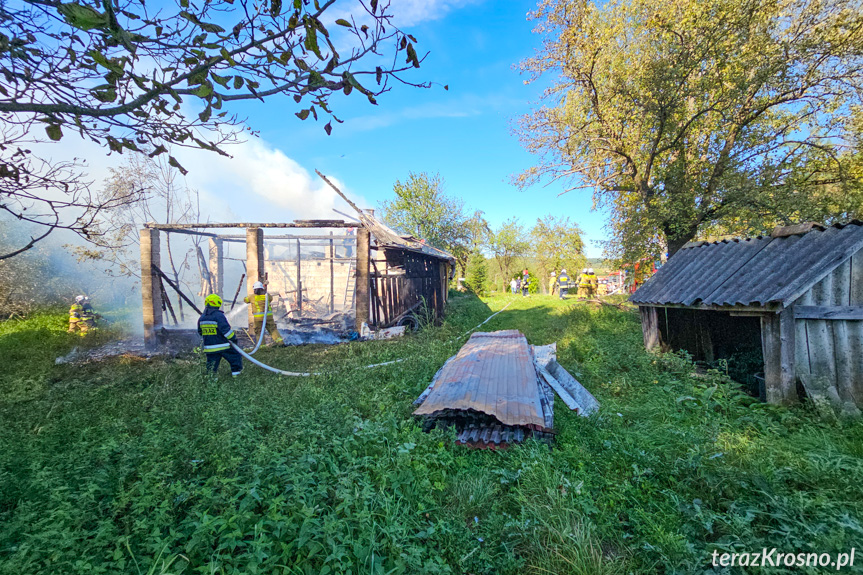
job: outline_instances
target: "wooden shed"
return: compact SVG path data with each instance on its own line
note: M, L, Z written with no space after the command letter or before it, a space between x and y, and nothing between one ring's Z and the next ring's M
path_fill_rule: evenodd
M760 346L763 359L764 397L771 403L794 403L802 393L822 392L849 412L863 407L863 221L827 226L812 223L777 228L768 236L712 242L690 242L677 253L629 299L640 308L645 345L649 350L663 345L691 353L696 360L712 361L723 357L733 345Z

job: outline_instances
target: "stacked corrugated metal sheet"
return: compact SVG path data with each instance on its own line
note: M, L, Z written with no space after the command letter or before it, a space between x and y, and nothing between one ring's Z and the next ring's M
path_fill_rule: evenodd
M530 346L523 334L516 330L474 333L457 354L446 362L423 393L415 402L419 406L413 414L425 418L427 430L435 426L455 426L459 442L479 447L500 447L532 437L549 441L553 436L553 396L555 390L570 408L586 416L599 408L595 398L556 362L556 344L539 347Z

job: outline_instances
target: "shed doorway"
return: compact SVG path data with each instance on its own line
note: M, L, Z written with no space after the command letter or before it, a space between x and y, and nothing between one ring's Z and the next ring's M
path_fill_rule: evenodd
M764 399L764 361L760 317L733 315L729 312L672 308L657 308L657 319L662 342L675 351L683 350L689 353L696 363L705 368L716 369L727 374L741 385L745 391L751 395Z

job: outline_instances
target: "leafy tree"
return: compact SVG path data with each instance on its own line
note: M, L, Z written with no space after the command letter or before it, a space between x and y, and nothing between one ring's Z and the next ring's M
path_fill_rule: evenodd
M488 273L486 259L479 250L472 251L468 262L465 282L465 286L476 294L481 296L486 294L486 284L488 277Z
M48 227L44 234L0 256L9 257L26 249L55 229L66 228L88 238L99 212L110 207L93 196L77 162L55 162L50 159L50 145L41 147L46 157L39 157L29 146L35 142L57 142L72 132L117 153L146 151L151 158L167 152L169 145L198 147L225 155L223 144L237 140L241 123L234 104L247 100L267 100L278 95L293 96L289 109L302 120L322 115L340 122L329 105L332 93L359 94L371 103L395 81L410 84L401 74L420 65L415 38L394 26L388 2L359 0L350 14L333 0L293 0L213 0L194 3L187 0L155 6L131 0L22 0L0 3L0 118L0 208L19 219ZM169 154L168 163L184 172L177 160ZM329 120L323 128L329 133L333 124Z
M396 181L393 188L396 198L392 201L384 201L380 203L385 223L404 233L426 241L433 246L451 252L466 244L469 235L466 226L469 219L464 213L464 205L462 200L448 196L444 192L444 182L439 174L417 173L410 172L406 182Z
M504 283L507 283L512 276L513 265L516 258L523 256L529 251L530 245L523 226L514 217L502 224L498 229L493 231L489 237L489 248L494 256Z
M585 0L546 0L532 16L547 35L541 54L522 63L521 69L535 80L552 73L557 78L544 94L547 103L520 120L520 135L526 148L540 155L540 164L516 178L523 187L545 177L572 180L574 188L593 188L595 204L610 207L614 255L632 260L666 251L672 254L713 224L744 231L776 221L794 221L795 213L779 213L777 206L796 204L795 197L809 197L824 187L844 181L848 175L840 168L837 137L842 135L851 103L858 101L863 78L863 14L852 0L773 2L764 0L614 0L600 4Z
M584 254L584 246L579 225L571 223L568 217L548 215L537 221L530 233L532 243L541 277L547 279L552 271L560 271L563 267L573 272L582 267L586 260Z
M483 211L477 210L464 222L462 237L460 243L451 246L451 252L456 259L456 263L460 273L466 276L469 265L469 259L474 252L480 251L484 248L488 241L490 230L489 223L485 220Z

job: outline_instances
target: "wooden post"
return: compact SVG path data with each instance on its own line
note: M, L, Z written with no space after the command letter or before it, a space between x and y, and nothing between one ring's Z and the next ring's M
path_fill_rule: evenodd
M330 277L330 288L329 309L330 313L334 313L334 261L335 255L334 240L331 238L329 241ZM333 236L333 232L331 231L329 236Z
M154 229L140 229L141 285L142 295L144 335L146 349L153 349L158 345L156 330L161 328L163 320L162 311L162 302L161 283L158 277L154 277L153 265L160 266L160 248L159 231Z
M224 296L224 263L223 240L216 238L209 238L209 269L211 280L212 288L217 295Z
M648 351L652 351L660 346L661 337L660 336L657 309L656 307L648 306L640 306L639 309L641 314L643 334L644 343L645 347Z
M300 314L302 313L302 307L303 299L301 273L301 247L300 240L297 239L296 276L297 302L297 309Z
M254 295L253 285L259 281L263 281L265 270L264 243L263 230L260 228L248 228L246 231L246 239L247 289L247 293L250 298ZM253 307L251 304L248 308L249 327L254 326Z
M795 344L795 330L793 310L789 308L777 314L768 314L761 316L761 333L765 378L765 395L768 403L783 404L793 403L797 401L795 370L794 362Z
M361 331L362 324L369 322L370 296L369 292L370 286L370 280L369 276L370 270L370 233L368 229L364 227L360 227L357 231L357 246L356 263L357 261L356 278L355 299L356 317L355 324L357 333Z

